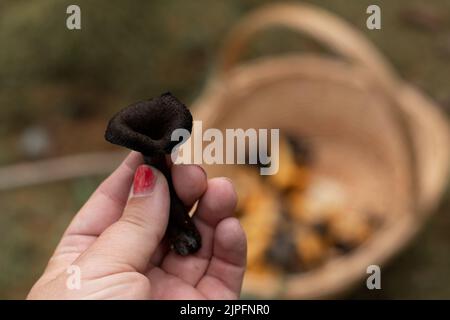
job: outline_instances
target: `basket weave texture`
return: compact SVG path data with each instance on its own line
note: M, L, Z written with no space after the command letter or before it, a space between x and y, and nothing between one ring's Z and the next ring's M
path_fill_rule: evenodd
M353 207L362 210L370 210L382 214L385 222L368 241L351 254L332 259L322 266L310 272L286 276L282 282L247 273L244 284L244 293L258 297L299 298L323 298L338 295L360 281L366 274L366 268L373 264L382 265L409 242L437 203L447 182L450 156L450 141L447 121L433 102L416 89L401 80L374 46L352 27L337 17L316 7L305 5L278 4L264 7L252 13L235 26L227 39L220 55L217 69L201 96L194 105L194 118L203 121L203 128L280 128L281 133L285 132L307 138L314 148L315 158L314 168L318 175L330 177L344 185ZM308 53L261 58L244 64L238 64L239 58L254 34L273 26L285 26L314 38L338 54L340 58ZM232 176L233 166L225 165L205 166L210 176Z

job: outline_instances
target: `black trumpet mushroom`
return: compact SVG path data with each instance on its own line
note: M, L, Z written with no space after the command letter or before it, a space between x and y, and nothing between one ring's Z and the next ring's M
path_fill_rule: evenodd
M154 167L161 171L167 179L170 195L170 210L168 226L166 236L169 240L172 249L180 255L185 256L197 252L201 247L201 237L186 208L177 195L174 188L167 156L171 154L172 150L180 141L171 141L171 135L174 130L183 128L191 132L192 128L192 115L185 105L168 92L159 97L135 103L118 112L109 122L105 134L105 139L110 142L142 153L145 163Z

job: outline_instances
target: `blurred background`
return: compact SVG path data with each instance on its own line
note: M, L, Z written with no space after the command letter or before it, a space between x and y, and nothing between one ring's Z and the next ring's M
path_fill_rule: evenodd
M189 105L201 92L214 66L217 52L228 30L246 13L263 4L276 1L251 0L207 1L136 1L77 0L82 12L82 31L69 31L66 27L66 8L74 1L58 0L0 0L0 166L92 151L118 150L103 140L105 126L111 115L125 105L169 90ZM309 1L343 17L368 37L386 56L405 80L416 85L436 101L448 115L450 111L450 2L446 0L419 1L415 0L379 1L371 0ZM97 176L0 191L0 299L24 298L32 285L42 272L65 227L104 176ZM344 298L450 298L450 282L446 281L450 269L450 200L448 193L418 237L383 270L382 281L383 289L370 291L362 286L347 294ZM273 30L264 34L253 43L247 57L293 51L320 50L317 44L291 32ZM366 28L366 7L376 3L382 7L382 31L371 31Z

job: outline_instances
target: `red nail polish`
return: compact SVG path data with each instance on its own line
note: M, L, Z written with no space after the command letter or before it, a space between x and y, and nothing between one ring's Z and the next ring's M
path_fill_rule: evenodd
M133 188L133 195L144 195L148 194L152 191L155 184L156 177L150 166L144 165L140 165L136 171L134 179Z

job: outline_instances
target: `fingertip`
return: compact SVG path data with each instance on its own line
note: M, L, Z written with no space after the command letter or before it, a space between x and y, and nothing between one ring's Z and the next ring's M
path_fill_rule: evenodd
M198 287L210 297L225 298L235 298L239 296L246 267L246 256L247 246L246 237L242 227L237 219L231 217L223 220L218 224L215 232L213 256L207 271L209 277L205 277L203 281L199 283ZM218 283L224 284L224 290L218 292L212 288L217 287Z
M238 200L238 196L233 182L230 178L226 177L220 177L221 182L223 186L222 187L228 194L228 200L233 209L233 211L236 207Z
M167 181L164 175L156 168L150 165L146 164L140 164L136 169L134 174L133 183L131 190L131 195L127 203L127 205L134 201L138 202L147 201L151 201L144 199L142 201L138 198L145 198L151 196L153 198L157 198L162 202L168 201L169 197L169 193Z
M209 180L208 185L208 191L211 191L211 193L214 193L214 199L211 199L210 208L213 211L220 209L221 210L229 212L234 212L235 208L237 204L237 194L231 179L224 177L218 177Z
M247 242L246 235L238 219L233 217L231 217L221 221L216 228L215 237L215 242L214 255L235 265L243 266L246 262Z
M237 201L237 196L231 181L227 178L214 178L209 180L206 192L201 198L194 216L195 220L203 222L208 226L214 228L222 220L233 215Z
M205 192L208 186L207 178L207 174L201 166L195 165L173 165L172 169L172 176L173 182L176 192L179 197L187 207L192 206Z
M131 151L126 158L124 162L126 162L124 163L132 168L136 168L141 164L144 162L143 157L141 153L135 151Z

